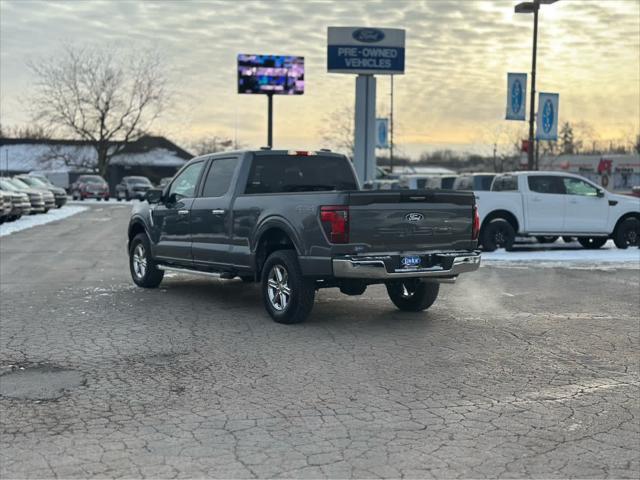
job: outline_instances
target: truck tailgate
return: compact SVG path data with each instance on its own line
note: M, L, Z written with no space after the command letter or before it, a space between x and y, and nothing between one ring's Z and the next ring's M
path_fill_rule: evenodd
M370 252L415 252L433 250L468 250L474 248L472 237L474 194L470 192L418 190L401 190L403 191L373 192L362 191L349 193L350 243L368 244Z

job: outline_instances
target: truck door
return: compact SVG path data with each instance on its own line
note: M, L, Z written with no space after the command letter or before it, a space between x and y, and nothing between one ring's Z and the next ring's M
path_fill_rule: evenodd
M183 265L192 265L191 248L191 239L189 221L190 211L194 198L197 185L204 164L203 160L189 165L175 177L168 190L165 201L154 208L151 213L153 221L153 229L157 234L157 243L155 249L155 257Z
M234 190L231 186L238 163L238 157L229 157L227 158L217 158L211 161L203 182L202 193L194 200L191 210L191 233L193 258L196 265L203 266L224 267L228 265L228 255L230 240L232 216L231 205Z
M565 230L569 232L604 233L611 233L607 231L609 207L608 199L602 194L599 195L600 189L593 185L576 177L561 177L565 185L567 202L565 220Z
M526 217L526 228L528 232L540 233L553 232L562 232L564 224L566 195L565 194L564 185L560 176L542 175L529 175L527 179L529 191L525 193Z

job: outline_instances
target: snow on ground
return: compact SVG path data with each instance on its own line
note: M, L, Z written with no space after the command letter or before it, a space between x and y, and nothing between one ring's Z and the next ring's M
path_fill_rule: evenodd
M0 225L0 237L37 226L42 225L69 217L89 209L88 207L84 207L72 205L73 206L64 206L59 209L53 209L44 214L28 215L24 216L19 219L12 222L6 222Z
M93 199L77 200L72 200L71 197L68 197L68 205L113 205L130 205L135 202L139 202L139 200L128 200L130 201L124 200L118 201L114 198L112 198L107 202L103 200L98 200L94 198Z
M484 265L498 266L521 265L547 267L592 268L610 267L621 268L640 269L640 249L633 247L626 249L617 249L611 239L601 249L593 250L584 249L578 242L564 243L560 240L552 244L541 244L537 243L523 244L516 244L513 251L507 252L503 250L482 253L482 261Z

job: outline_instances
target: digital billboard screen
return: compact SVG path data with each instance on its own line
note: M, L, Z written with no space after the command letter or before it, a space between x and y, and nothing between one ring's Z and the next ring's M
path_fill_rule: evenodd
M238 94L265 94L300 95L304 93L304 57L292 56L238 54Z

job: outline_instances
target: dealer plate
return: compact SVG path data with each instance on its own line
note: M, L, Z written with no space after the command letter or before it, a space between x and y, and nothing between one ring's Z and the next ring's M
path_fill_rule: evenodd
M406 268L412 268L419 267L421 263L421 257L419 256L403 256L401 259L401 265Z

